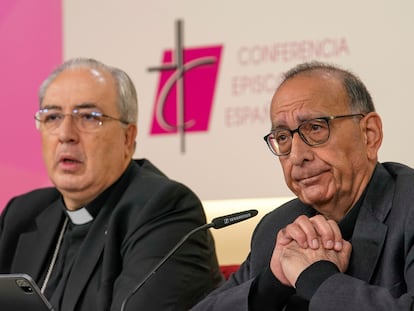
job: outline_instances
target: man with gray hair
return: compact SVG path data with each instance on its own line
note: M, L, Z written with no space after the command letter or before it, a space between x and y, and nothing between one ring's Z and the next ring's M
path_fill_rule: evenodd
M311 62L298 65L287 72L272 99L270 112L271 130L264 138L271 152L281 164L286 184L297 197L266 215L257 226L252 237L250 254L237 272L225 283L196 306L194 310L271 311L283 310L338 311L360 310L369 311L397 311L412 310L414 299L414 170L402 164L378 161L378 153L383 137L381 118L375 110L370 94L360 79L350 72L333 65L316 62Z
M40 189L15 197L9 201L0 218L0 273L27 273L35 280L56 311L90 311L119 310L123 302L130 298L125 310L187 310L219 284L222 278L218 265L212 237L208 231L200 232L191 238L133 296L129 297L131 292L186 233L207 222L200 200L189 188L168 178L146 159L133 160L137 130L137 95L132 81L125 72L92 59L76 58L61 64L41 85L39 94L40 104L35 120L41 136L43 158L53 187Z

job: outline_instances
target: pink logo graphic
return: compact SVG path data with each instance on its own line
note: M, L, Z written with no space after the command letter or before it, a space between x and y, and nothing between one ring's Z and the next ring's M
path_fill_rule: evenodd
M181 138L181 151L185 153L185 146L184 139L185 133L207 131L208 129L214 94L215 87L221 54L222 46L214 46L195 48L183 48L182 39L182 22L178 21L176 27L177 34L175 51L168 50L164 52L162 63L160 67L149 68L150 71L161 71L154 107L150 134L154 135L165 134L179 134Z

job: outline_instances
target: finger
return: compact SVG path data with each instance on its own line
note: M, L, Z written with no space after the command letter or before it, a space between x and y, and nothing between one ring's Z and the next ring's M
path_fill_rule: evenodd
M276 244L275 248L274 248L272 256L270 262L270 267L273 274L281 283L288 286L292 286L292 285L286 277L283 271L283 270L280 259L281 257L281 253L283 250L284 246L280 246L280 244ZM279 236L278 234L278 238L279 240Z
M287 231L286 228L282 228L277 234L276 243L280 245L286 245L290 243L293 239Z
M278 236L277 243L284 245L286 245L293 241L293 240L297 242L301 247L306 248L308 247L307 237L306 235L301 228L297 224L293 223L288 225L283 229L279 231Z
M332 220L328 220L321 215L318 215L311 218L310 221L313 225L317 233L320 238L325 249L334 249L338 251L342 249L342 237L341 232L336 222Z
M348 268L352 249L352 244L347 241L343 240L343 247L341 251L337 251L331 250L336 254L334 254L337 259L336 263L339 268L341 272L345 272Z
M346 253L348 257L350 257L352 250L352 244L349 242L345 240L343 240L343 249L344 253Z
M342 234L338 225L334 220L328 220L328 224L329 223L334 234L334 240L333 238L334 244L334 245L333 249L336 251L341 251L343 247L343 241Z
M317 249L319 246L319 241L318 234L314 226L308 217L301 215L287 228L289 232L295 241L303 248L305 244L313 249Z

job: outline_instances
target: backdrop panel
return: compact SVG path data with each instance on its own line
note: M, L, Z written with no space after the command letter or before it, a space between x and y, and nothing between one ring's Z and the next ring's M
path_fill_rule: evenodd
M24 1L20 0L2 0L0 11L0 41L1 51L0 64L1 72L0 81L1 86L0 99L1 107L0 138L2 145L0 156L0 211L12 196L49 184L41 158L39 134L35 128L34 115L38 107L37 92L39 85L53 67L60 63L62 59L62 39L61 2L57 0Z
M282 72L300 62L315 59L339 64L356 72L366 83L383 118L385 135L380 156L381 161L395 160L413 165L410 126L413 113L411 87L414 68L413 17L414 2L408 0L330 1L326 0L298 1L265 0L251 1L223 0L199 1L191 0L153 1L125 0L114 1L92 0L63 0L63 59L78 56L89 56L125 69L136 83L140 101L139 134L136 156L149 158L170 176L187 184L197 192L203 200L243 198L284 197L292 195L284 183L278 159L269 152L262 138L270 129L268 113L270 100ZM32 126L32 117L35 107L37 87L41 79L59 59L60 51L53 43L60 40L58 1L44 1L42 6L16 0L7 2L0 15L2 37L8 47L2 65L8 71L3 76L7 83L1 96L4 109L11 107L19 113L19 122L2 123L2 138L6 143L7 157L1 159L3 185L14 181L14 194L33 185L45 184L43 169L39 167L40 157L38 137L33 127L26 130L21 126ZM7 172L13 166L25 172L24 178L18 176L18 170ZM26 57L15 57L16 51L25 52ZM39 75L31 78L32 71ZM8 24L18 20L20 24ZM11 30L15 35L7 37Z
M413 113L411 85L414 67L413 18L414 3L410 1L314 1L223 1L219 0L205 1L184 0L178 1L136 1L66 0L65 5L65 58L82 55L94 57L123 68L130 73L138 88L140 107L138 148L135 156L150 158L169 175L188 184L204 199L216 199L291 196L290 192L284 184L282 173L277 159L268 151L262 138L270 129L268 110L271 97L281 72L300 62L315 59L339 64L356 72L366 83L383 118L385 134L380 160L394 160L414 165L413 148L408 142L411 137L410 127ZM157 118L167 124L164 130L154 131L157 107L161 107ZM189 112L203 107L205 111L202 118ZM183 110L189 114L184 116L181 129L176 127ZM176 20L182 20L181 37L177 35ZM197 57L202 64L196 67L189 65ZM164 89L163 107L157 100ZM197 122L207 122L207 126L196 128ZM178 66L180 54L184 58L182 67ZM214 47L221 49L220 54L211 52ZM167 75L175 75L166 86ZM196 56L190 54L196 50L202 54ZM179 82L179 72L183 73L183 80ZM180 92L180 82L185 86Z

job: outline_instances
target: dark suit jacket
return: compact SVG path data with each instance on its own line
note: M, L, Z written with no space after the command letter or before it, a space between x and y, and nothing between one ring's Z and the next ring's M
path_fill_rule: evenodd
M193 192L183 185L169 179L164 175L147 160L139 160L132 163L116 185L95 219L80 249L80 254L74 263L63 298L61 311L88 311L119 310L121 304L127 295L178 241L187 233L196 227L205 223L205 216L200 201ZM65 213L59 206L60 195L55 188L45 188L12 199L4 210L0 220L0 273L28 273L41 285L51 258ZM126 310L186 310L218 285L221 279L212 238L209 232L204 231L196 234L185 243L145 284L129 301Z
M309 311L347 311L352 310L377 311L412 310L414 291L414 169L395 163L377 164L374 175L369 185L356 222L351 242L353 247L350 264L346 273L336 273L323 282L309 302ZM275 242L277 232L302 214L313 216L316 212L296 199L283 205L264 217L256 228L252 238L250 254L239 270L221 287L196 306L193 310L248 310L249 295L253 282L268 269ZM268 305L260 310L283 310L283 308ZM284 293L272 292L271 301L275 301Z

